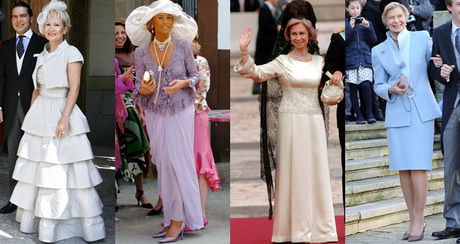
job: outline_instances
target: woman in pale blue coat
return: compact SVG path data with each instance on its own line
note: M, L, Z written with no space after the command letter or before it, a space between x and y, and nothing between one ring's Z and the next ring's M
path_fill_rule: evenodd
M441 113L430 87L428 78L427 65L430 60L432 43L427 31L409 32L406 28L406 21L409 15L408 10L401 4L393 2L386 6L382 15L383 22L389 29L386 40L372 49L372 62L374 71L375 93L387 101L385 124L387 131L390 169L399 171L401 186L409 213L410 221L408 230L403 236L403 240L415 241L423 239L423 235L425 227L424 218L424 210L428 189L427 170L431 170L432 166L433 141L434 137L434 120L440 117Z

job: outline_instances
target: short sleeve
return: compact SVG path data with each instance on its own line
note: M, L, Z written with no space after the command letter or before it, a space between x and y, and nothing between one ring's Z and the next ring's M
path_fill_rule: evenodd
M69 46L67 49L67 63L80 62L84 63L84 59L82 55L79 50L75 47L73 46Z

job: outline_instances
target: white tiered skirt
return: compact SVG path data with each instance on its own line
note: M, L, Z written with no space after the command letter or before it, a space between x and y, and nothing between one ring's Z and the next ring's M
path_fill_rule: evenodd
M67 89L42 89L41 93L34 102L26 116L22 127L24 134L21 140L17 154L18 158L12 177L18 181L11 197L10 201L18 206L16 221L20 222L20 231L26 233L38 233L41 242L54 242L73 237L81 237L87 241L94 241L105 238L105 232L104 221L101 216L103 205L94 187L102 182L102 178L92 161L93 155L90 143L86 135L89 131L87 120L79 108L75 105L69 120L69 135L62 139L55 138L55 130L64 108L66 99Z

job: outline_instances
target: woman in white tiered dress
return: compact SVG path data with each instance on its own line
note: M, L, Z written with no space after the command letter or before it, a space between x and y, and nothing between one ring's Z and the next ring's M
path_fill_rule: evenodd
M272 242L328 242L337 241L337 237L333 207L327 152L327 144L324 120L318 97L318 89L322 75L324 60L321 56L309 54L307 50L308 43L316 43L316 31L310 21L303 18L292 18L287 24L285 34L286 39L292 44L293 48L289 54L279 56L274 60L264 65L256 66L247 53L248 46L251 41L251 28L243 33L240 42L241 58L234 68L240 75L260 82L277 77L283 90L283 96L278 112L278 135L276 163L274 223Z
M40 31L49 41L44 50L38 57L36 67L33 74L35 89L32 98L32 105L25 118L22 128L25 133L21 140L18 152L18 158L13 176L18 182L11 197L10 201L18 206L16 220L20 222L20 231L27 233L38 233L39 240L43 242L53 242L73 237L81 237L87 241L94 241L105 238L105 232L104 221L101 216L102 210L102 203L94 187L103 181L92 161L93 157L90 143L86 135L90 130L86 118L75 103L79 93L81 67L83 62L83 57L77 49L66 42L63 37L71 26L64 2L53 1L45 7L37 19Z

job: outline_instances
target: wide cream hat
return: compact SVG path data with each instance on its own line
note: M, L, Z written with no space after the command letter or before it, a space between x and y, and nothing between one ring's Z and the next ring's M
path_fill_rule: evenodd
M174 19L174 24L170 34L172 38L179 38L193 40L197 33L198 28L194 19L185 13L179 5L174 3L169 0L157 0L149 6L141 6L132 11L126 20L126 32L133 44L137 46L151 42L151 33L147 30L146 25L156 14L165 13L173 15Z

